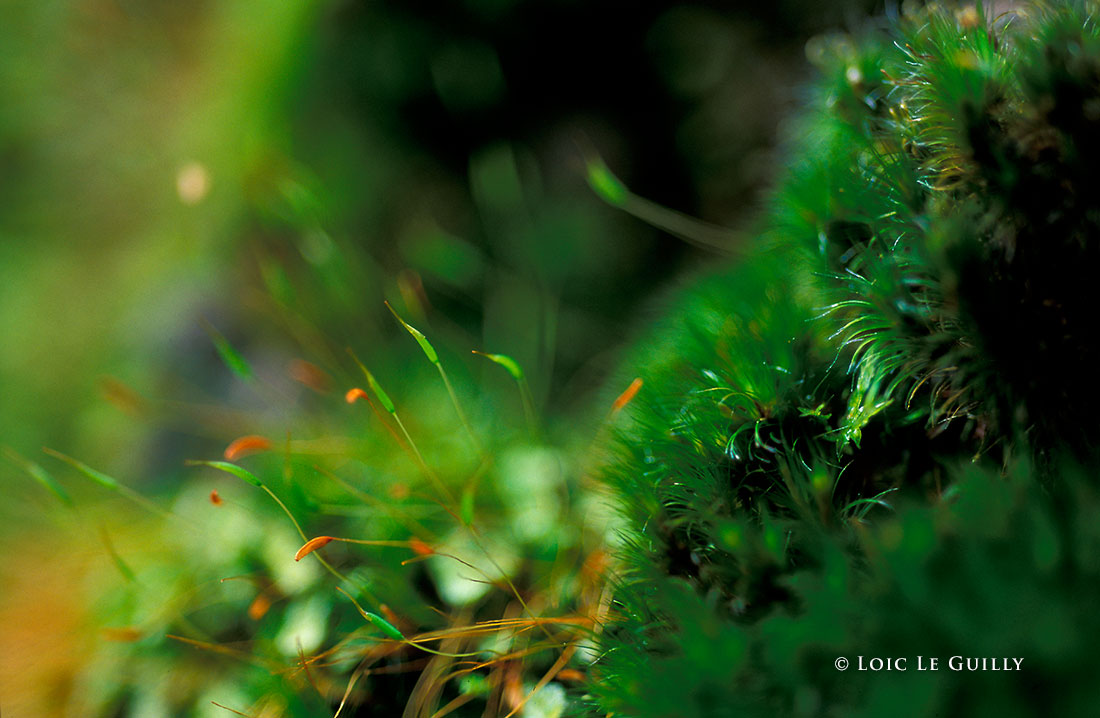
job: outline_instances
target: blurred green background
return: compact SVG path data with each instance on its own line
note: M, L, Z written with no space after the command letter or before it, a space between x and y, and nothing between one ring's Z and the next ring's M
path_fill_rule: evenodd
M20 456L65 473L40 451L45 445L78 457L152 496L172 496L188 481L183 459L216 456L229 440L260 425L281 427L294 415L329 412L302 386L300 358L324 369L342 392L353 368L343 350L351 346L402 394L432 372L382 304L387 299L439 346L479 427L523 415L506 375L466 353L472 348L508 353L526 367L540 416L564 445L591 433L620 385L610 381L634 333L659 316L660 297L694 268L726 260L722 252L702 252L601 203L584 182L583 151L594 149L637 194L729 230L729 248L737 247L783 161L775 144L808 76L805 43L817 33L864 21L870 2L687 3L508 0L243 3L116 0L28 3L0 0L0 399L1 538L16 554L0 571L0 639L6 676L19 675L20 692L5 704L40 707L71 689L66 677L81 660L79 593L65 591L83 573L102 570L103 549L66 523L56 502L25 473ZM248 359L262 383L241 383L217 357L210 331L221 333ZM105 501L97 486L64 479L83 506Z

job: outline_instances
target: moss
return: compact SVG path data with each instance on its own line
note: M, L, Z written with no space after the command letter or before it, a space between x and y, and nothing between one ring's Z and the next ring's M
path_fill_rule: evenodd
M1099 206L1089 174L1100 162L1100 35L1089 3L1024 8L993 17L980 7L956 11L931 6L863 38L834 38L819 49L820 79L791 147L792 165L767 214L756 247L738 265L700 281L671 313L671 327L639 363L646 383L605 475L629 526L613 625L604 635L597 696L603 709L627 715L767 715L938 714L1073 712L1096 698L1094 689L1072 679L1086 664L1098 625L1082 612L1099 576L1077 547L1096 541L1087 517L1099 507L1089 475L1096 466L1099 343L1088 316L1095 305ZM906 675L835 670L834 658L866 656L1023 656L1026 675L929 672L923 685Z

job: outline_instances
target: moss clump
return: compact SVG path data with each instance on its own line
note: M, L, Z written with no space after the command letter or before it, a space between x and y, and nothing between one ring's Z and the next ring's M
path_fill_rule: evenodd
M813 47L822 75L792 148L793 165L765 220L758 245L739 266L701 281L672 314L676 319L641 361L646 382L607 474L629 524L615 623L604 634L598 698L605 709L633 716L959 714L1077 714L1096 701L1096 690L1083 680L1100 626L1088 607L1100 591L1100 563L1089 556L1100 535L1091 518L1100 507L1095 487L1100 344L1089 316L1099 297L1091 275L1100 264L1100 204L1089 175L1100 162L1100 36L1091 2L1026 7L996 16L979 7L955 11L933 6L859 39L833 38ZM969 673L946 665L954 657L1023 657L1023 672ZM908 657L908 672L881 673L858 670L857 657ZM940 658L940 671L916 671L917 655ZM833 664L841 655L853 663L842 673Z

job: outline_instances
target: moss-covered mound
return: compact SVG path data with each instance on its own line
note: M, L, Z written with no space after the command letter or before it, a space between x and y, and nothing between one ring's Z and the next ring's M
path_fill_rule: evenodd
M1086 678L1099 657L1100 620L1092 608L1100 595L1100 502L1096 483L1100 346L1092 317L1100 290L1100 199L1090 176L1100 164L1100 36L1093 3L1061 3L1008 10L926 8L858 38L832 38L811 47L822 75L790 150L792 166L767 215L757 245L733 268L705 279L681 301L639 365L644 384L606 476L627 524L613 621L603 635L597 696L603 709L630 716L803 715L1083 715L1100 702L1100 690ZM869 670L872 658L905 658L905 671ZM965 658L997 659L998 670L967 670Z

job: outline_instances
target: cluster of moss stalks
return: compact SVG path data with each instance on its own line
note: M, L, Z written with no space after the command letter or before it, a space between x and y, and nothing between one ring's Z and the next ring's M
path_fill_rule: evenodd
M625 512L624 565L592 688L601 711L630 716L818 715L1088 715L1100 702L1095 676L1100 653L1100 500L1097 483L1100 393L1100 347L1092 315L1100 303L1100 200L1093 179L1100 162L1100 35L1093 2L999 8L924 8L860 38L832 38L810 47L823 74L791 147L792 164L752 249L731 268L704 279L685 296L639 362L645 385L632 405L606 478ZM1005 659L1022 658L1019 671L955 671L947 665L952 656ZM860 671L874 658L907 658L906 671ZM939 659L939 671L918 670L918 656Z

